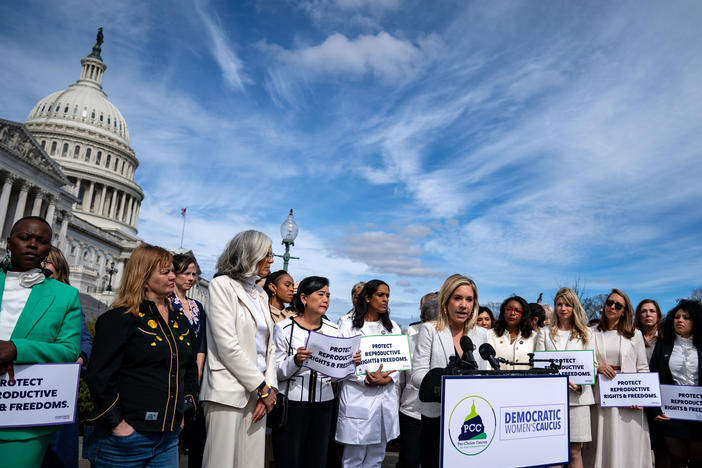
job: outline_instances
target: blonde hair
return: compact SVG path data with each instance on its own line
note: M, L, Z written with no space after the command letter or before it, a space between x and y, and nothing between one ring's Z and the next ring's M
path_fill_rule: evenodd
M69 279L70 273L70 269L66 260L60 249L54 246L52 246L47 257L48 261L53 265L55 272L51 277L63 283L70 285Z
M582 306L576 293L571 289L567 287L563 287L559 289L554 297L554 310L556 307L556 303L560 298L568 305L573 308L573 312L571 324L571 335L576 338L580 339L584 345L588 343L589 332L587 324L587 314ZM558 313L553 313L551 321L550 330L551 337L555 337L560 323L560 317Z
M114 308L125 307L128 313L136 316L139 312L139 306L146 298L146 283L153 272L158 268L172 267L172 254L163 248L147 244L142 244L133 251L126 264L119 291L116 298L111 307Z
M453 274L446 279L440 288L438 300L439 304L439 312L436 321L435 327L438 332L449 325L447 310L447 304L450 298L458 287L466 285L471 287L474 295L473 309L470 316L464 325L464 331L471 329L477 323L479 305L478 302L478 294L477 287L472 279L466 276L459 274Z

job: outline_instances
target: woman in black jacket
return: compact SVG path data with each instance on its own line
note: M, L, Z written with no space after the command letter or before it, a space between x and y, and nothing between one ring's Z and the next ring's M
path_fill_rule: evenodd
M688 385L699 386L702 373L702 306L698 301L682 300L667 314L663 328L663 337L657 341L650 363L650 371L659 373L660 383L670 385ZM658 432L663 435L671 455L672 466L702 466L702 422L670 419L660 408L651 408L650 410L654 414Z
M87 380L96 410L98 427L86 440L88 456L93 467L114 467L138 464L145 467L178 466L178 435L183 425L185 411L194 409L197 393L197 371L193 350L195 343L188 320L183 312L177 312L171 307L168 297L173 291L175 278L171 254L163 248L144 244L135 249L127 263L119 292L112 308L98 318L92 354L87 373Z

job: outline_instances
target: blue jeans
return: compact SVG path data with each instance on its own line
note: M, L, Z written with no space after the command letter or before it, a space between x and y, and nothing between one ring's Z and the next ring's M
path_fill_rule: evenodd
M97 426L93 433L87 436L86 454L93 468L178 468L178 436L181 428L171 432L139 432L135 431L130 435L122 437L117 436Z

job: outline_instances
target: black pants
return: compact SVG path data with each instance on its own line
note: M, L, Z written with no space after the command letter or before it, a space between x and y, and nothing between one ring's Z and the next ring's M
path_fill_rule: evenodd
M413 418L401 412L399 413L400 431L400 451L398 461L396 468L419 468L421 457L421 421Z
M421 421L421 429L420 433L421 441L421 464L422 468L439 468L440 448L440 433L441 429L440 422L440 418L431 418L422 416Z
M273 448L276 468L295 468L322 467L326 466L328 442L332 419L334 402L331 400L326 402L312 403L289 401L287 422L283 428L273 431Z

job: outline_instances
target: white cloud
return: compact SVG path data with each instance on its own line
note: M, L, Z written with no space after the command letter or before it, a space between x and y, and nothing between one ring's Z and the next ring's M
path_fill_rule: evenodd
M206 0L196 0L195 3L196 10L204 25L206 31L212 42L214 48L213 52L214 56L226 82L231 88L244 91L244 84L247 80L243 70L243 63L236 53L233 47L230 45L231 41L216 16L212 18L209 13L212 9L208 4Z
M313 79L331 75L347 79L358 79L371 75L384 81L403 81L414 75L430 63L437 50L439 41L435 35L419 40L416 45L409 41L397 38L384 31L372 35L361 35L352 40L340 33L334 33L318 45L288 51L278 46L269 46L268 49L274 52L280 62L308 79Z

